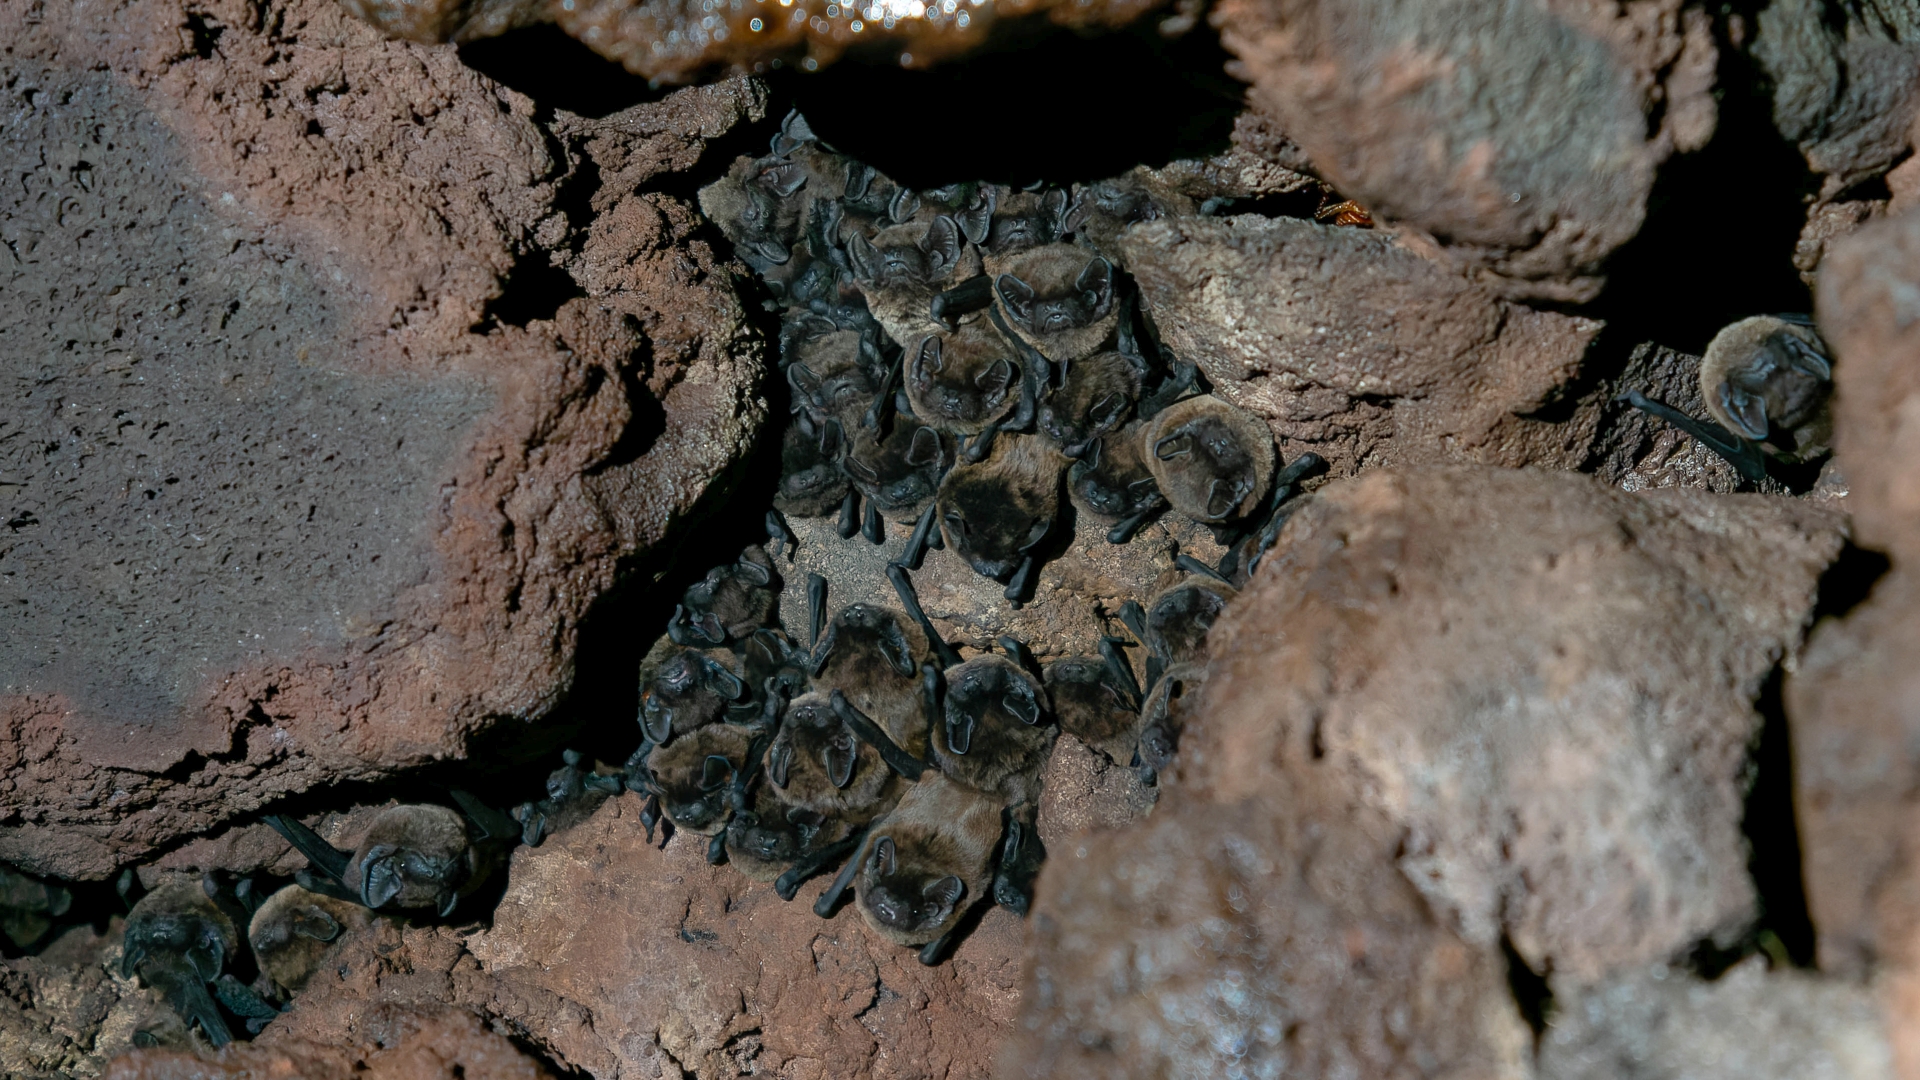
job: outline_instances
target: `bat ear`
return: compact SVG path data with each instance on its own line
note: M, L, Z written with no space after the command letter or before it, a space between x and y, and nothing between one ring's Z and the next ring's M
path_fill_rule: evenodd
M1095 402L1088 412L1088 418L1095 426L1104 427L1114 424L1124 412L1128 402L1126 396L1118 392L1112 392Z
M703 682L714 693L728 700L738 700L745 694L745 684L741 679L716 661L703 657L704 677Z
M1209 493L1206 511L1210 518L1218 519L1228 516L1238 504L1239 500L1236 486L1222 479L1214 479L1209 486Z
M937 276L950 270L959 261L961 237L959 228L954 219L946 215L941 215L930 225L922 245Z
M1111 302L1113 291L1113 276L1112 265L1103 257L1096 256L1083 270L1076 281L1076 289L1089 295L1090 305L1096 309L1103 309Z
M124 950L121 971L122 977L130 979L142 961L146 958L148 951L143 945L130 945Z
M1049 227L1057 233L1065 230L1068 211L1068 198L1065 189L1053 188L1042 194L1041 203L1046 221Z
M643 698L639 722L648 740L657 745L665 745L672 738L672 711L658 700L657 696L650 692Z
M964 882L957 876L950 875L928 883L923 889L923 898L949 910L957 906L965 892Z
M909 465L922 466L937 464L941 456L940 434L931 427L923 426L914 431L905 460Z
M975 720L968 712L961 711L955 716L955 711L950 707L947 713L945 724L949 746L952 753L959 755L964 755L969 751ZM949 700L949 707L953 703Z
M1190 454L1193 448L1193 439L1190 433L1183 431L1178 431L1156 442L1153 449L1158 460L1167 461Z
M1034 289L1021 279L1011 274L1001 274L996 281L996 289L1002 302L1015 319L1024 323L1031 321L1032 309L1036 296Z
M734 770L732 762L723 755L707 755L702 764L701 785L702 791L712 791L724 786L731 780Z
M931 374L940 373L944 368L941 341L937 335L928 334L919 344L912 370L913 379L918 384L926 382Z
M1089 470L1098 470L1103 455L1105 438L1093 440L1083 460Z
M846 249L853 273L857 279L871 281L874 277L874 266L876 254L870 242L860 232L854 232L849 238Z
M1153 494L1157 494L1157 487L1151 476L1128 484L1128 492L1137 501L1142 500Z
M784 790L788 784L793 756L793 749L790 741L782 739L775 742L768 751L766 762L767 774L777 788Z
M697 632L708 642L715 645L723 644L726 640L726 632L717 615L712 612L706 612L694 620L693 624Z
M850 784L856 760L856 745L851 735L843 729L828 744L823 754L829 780L836 789L844 789Z
M798 163L784 162L764 170L760 175L761 181L768 190L783 198L789 197L802 189L807 181L807 173Z
M996 195L991 186L982 185L966 208L958 216L960 231L968 241L977 244L984 243L987 237L993 213L996 207Z
M883 836L875 840L868 862L869 871L881 877L891 876L897 870L897 855L894 842L891 837Z
M822 427L820 434L819 448L822 455L830 460L838 459L842 453L843 431L837 419L829 419Z
M441 890L436 899L438 914L443 918L450 917L458 902L459 896L457 891L451 887Z
M1830 361L1816 348L1798 337L1781 334L1785 341L1790 366L1823 382L1831 381L1832 375Z
M993 401L998 401L1011 387L1014 377L1014 371L1011 363L1004 355L985 369L975 379L975 385L986 397Z
M768 586L771 582L771 572L766 566L753 562L744 555L735 565L734 572L735 576L758 586Z
M370 909L378 909L388 903L398 894L403 884L392 848L388 846L375 846L362 862L362 884L360 892L361 902Z
M1015 684L1009 688L1002 698L1003 707L1012 715L1028 726L1036 725L1041 717L1038 702L1030 686L1023 680L1016 680Z
M1078 233L1091 217L1094 207L1091 188L1081 187L1063 213L1061 220L1061 228L1064 233Z
M821 389L821 381L818 375L805 365L797 362L787 366L788 380L799 396L811 400L817 399Z
M899 187L889 201L888 211L893 223L904 224L911 220L919 211L920 200L917 194L904 187Z
M1762 441L1768 436L1769 428L1763 402L1759 397L1734 388L1724 381L1716 391L1723 410L1734 423L1736 434L1753 441Z
M903 676L914 676L918 670L904 633L895 623L890 628L890 632L883 635L880 642L883 654L892 666Z
M875 174L871 167L858 162L849 162L843 194L845 198L857 200L865 197L869 189Z
M766 262L776 265L783 265L791 259L791 250L786 244L771 238L763 238L750 244L753 253Z

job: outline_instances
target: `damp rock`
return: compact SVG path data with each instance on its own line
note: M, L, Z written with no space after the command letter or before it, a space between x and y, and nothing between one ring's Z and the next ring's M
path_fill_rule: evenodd
M1465 269L1488 272L1487 285L1504 295L1562 301L1590 301L1604 284L1604 258L1639 231L1657 168L1671 153L1703 147L1717 126L1713 93L1717 55L1710 18L1673 0L1646 0L1627 5L1491 4L1468 0L1287 0L1278 4L1229 0L1211 15L1255 101L1335 186L1389 222L1401 223L1438 241L1447 258Z
M0 155L33 164L0 200L8 256L0 302L8 376L19 389L0 454L0 512L9 523L0 633L0 857L37 873L89 879L293 792L464 754L471 738L503 718L540 718L568 688L581 617L627 566L708 505L708 488L743 458L762 418L763 349L735 292L728 259L700 241L691 205L641 183L632 210L604 223L577 184L589 155L624 153L625 176L658 176L697 158L706 141L764 110L764 94L744 80L651 104L576 139L556 137L529 100L461 66L455 53L384 42L323 0L294 2L263 21L246 5L148 1L103 33L74 8L6 22L5 81L25 93Z
M1287 458L1308 447L1328 459L1336 476L1377 465L1453 462L1576 467L1584 460L1598 422L1600 405L1584 401L1567 416L1536 416L1563 399L1602 323L1594 319L1528 308L1501 299L1484 287L1381 232L1292 219L1245 215L1228 218L1180 218L1133 226L1118 241L1158 328L1175 355L1199 365L1220 396L1266 419Z

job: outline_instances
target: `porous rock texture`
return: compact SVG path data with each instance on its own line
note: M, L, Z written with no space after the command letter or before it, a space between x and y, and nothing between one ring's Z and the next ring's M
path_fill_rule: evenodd
M1920 1076L1920 805L1920 599L1920 487L1911 468L1920 447L1920 385L1914 360L1920 344L1920 218L1910 211L1870 225L1837 245L1820 276L1819 322L1836 351L1836 455L1854 487L1850 501L1861 546L1890 555L1891 570L1875 582L1863 603L1815 631L1800 669L1783 688L1792 729L1809 910L1818 931L1819 966L1840 976L1872 980L1880 995L1900 1077Z
M599 120L536 120L534 103L462 66L453 52L386 42L324 0L262 4L135 1L0 7L9 118L0 155L22 167L0 202L0 345L13 403L0 424L0 821L0 857L38 872L85 879L295 791L462 754L473 735L502 720L537 718L567 692L579 620L630 558L653 549L743 455L762 417L763 354L734 290L734 268L705 242L690 204L649 187L698 159L709 140L764 113L763 90L744 79L690 91Z
M1527 470L1432 468L1375 472L1325 488L1297 512L1251 586L1213 629L1207 685L1190 709L1180 757L1152 819L1130 832L1091 839L1047 867L1036 912L1036 953L1008 1069L1017 1075L1162 1076L1176 1060L1210 1073L1354 1069L1359 1075L1525 1075L1528 1035L1501 957L1565 993L1741 935L1758 914L1742 832L1748 747L1762 724L1753 702L1772 670L1797 649L1821 573L1842 545L1841 518L1805 501L1678 490L1625 494L1584 477Z
M1534 309L1505 300L1422 249L1385 232L1338 227L1295 219L1244 215L1230 218L1187 217L1134 226L1120 240L1149 312L1175 355L1199 365L1219 395L1268 420L1286 457L1308 448L1327 458L1337 476L1380 465L1459 463L1576 467L1587 459L1603 409L1599 399L1584 399L1570 416L1533 417L1566 395L1603 323L1595 319Z
M1624 3L1484 3L1473 0L1224 0L1211 15L1260 109L1270 114L1326 179L1379 217L1436 239L1450 261L1486 276L1487 286L1507 296L1583 301L1593 298L1604 283L1604 258L1639 231L1657 168L1671 153L1702 147L1714 132L1717 111L1712 95L1717 54L1708 13L1675 0L1630 0Z

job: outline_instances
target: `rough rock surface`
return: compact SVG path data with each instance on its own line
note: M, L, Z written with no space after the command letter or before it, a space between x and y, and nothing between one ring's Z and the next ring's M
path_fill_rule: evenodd
M306 1080L547 1080L551 1074L504 1036L483 1026L472 1014L450 1009L413 1011L373 1009L363 1021L363 1040L345 1050L338 1044L278 1038L270 1043L238 1043L214 1055L198 1055L186 1050L146 1050L115 1060L104 1072L108 1080L238 1080L264 1076L296 1076Z
M1184 218L1131 227L1120 243L1159 330L1177 356L1198 363L1220 395L1268 420L1286 458L1308 448L1327 458L1337 476L1374 466L1460 462L1575 467L1586 458L1600 414L1596 404L1554 422L1530 417L1558 399L1577 374L1601 322L1514 305L1384 232L1335 227L1296 219L1241 216L1230 218Z
M469 737L502 718L536 718L567 691L579 619L629 558L654 546L742 456L760 419L761 352L735 293L731 268L698 237L692 208L645 183L697 159L706 140L764 112L763 90L745 80L694 90L556 135L526 99L461 66L453 52L385 42L323 0L266 5L143 0L0 9L9 111L1 154L25 168L0 201L0 327L15 408L0 423L0 800L0 856L43 873L88 878L290 792L462 753ZM627 184L617 192L588 190L599 159Z
M1874 223L1836 244L1822 269L1817 296L1818 325L1835 352L1835 450L1848 475L1859 540L1863 546L1886 551L1910 565L1920 565L1920 474L1912 466L1920 457L1920 356L1920 214L1909 212Z
M1335 186L1383 218L1430 234L1460 266L1491 271L1490 285L1508 295L1565 300L1591 300L1603 282L1601 261L1640 229L1656 168L1671 152L1704 146L1717 122L1712 96L1716 55L1708 15L1674 0L1643 0L1614 4L1393 0L1227 0L1212 15L1259 105Z
M1920 17L1909 4L1872 1L1835 8L1812 0L1782 0L1759 9L1753 17L1752 55L1773 85L1773 123L1782 135L1799 146L1813 171L1826 175L1822 195L1829 198L1868 178L1886 172L1912 145L1911 127L1920 108Z
M1889 1076L1889 1046L1871 995L1860 987L1796 972L1768 974L1764 959L1755 956L1708 983L1663 966L1626 973L1556 1004L1552 1023L1539 1044L1537 1075L1543 1080L1667 1080L1751 1080L1768 1077L1838 1080Z
M1042 876L1034 966L1012 1065L1036 1076L1069 1063L1089 1075L1157 1075L1169 1047L1204 1048L1214 1064L1350 1060L1365 1075L1440 1075L1455 1069L1517 1076L1510 1025L1522 1024L1501 977L1500 952L1576 986L1739 935L1756 915L1741 826L1749 744L1761 725L1753 700L1774 666L1797 647L1821 572L1842 544L1838 517L1804 502L1679 490L1631 495L1564 473L1453 468L1379 472L1327 487L1296 514L1251 587L1213 630L1208 684L1192 708L1171 783L1149 823L1051 862ZM1325 994L1362 994L1350 1007L1321 1006ZM1421 966L1449 956L1445 977ZM1294 997L1294 979L1318 989Z

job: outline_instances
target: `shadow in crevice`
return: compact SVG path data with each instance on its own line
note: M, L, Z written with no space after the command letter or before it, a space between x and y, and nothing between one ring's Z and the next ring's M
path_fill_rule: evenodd
M463 64L532 99L544 121L558 109L597 119L637 104L658 99L672 90L652 87L647 79L631 74L621 64L606 59L551 24L540 24L460 45L457 52Z
M543 249L535 248L522 253L502 281L500 294L485 305L480 323L473 330L483 333L489 324L496 323L524 328L534 320L550 320L567 301L586 293L566 270L553 264L549 253Z
M1537 1041L1544 1033L1553 1014L1554 1000L1547 978L1532 969L1518 952L1507 935L1503 933L1500 939L1500 947L1505 964L1509 988L1519 1012Z
M1848 541L1821 577L1818 587L1818 598L1810 622L1817 623L1823 619L1844 617L1867 600L1879 582L1891 569L1890 559L1884 553L1858 547Z
M1037 17L999 22L990 43L962 57L923 71L903 70L889 59L866 63L852 56L816 74L787 72L776 83L827 144L910 187L922 189L966 180L1008 183L1090 181L1116 176L1139 164L1155 165L1224 151L1242 103L1242 85L1224 75L1228 56L1214 31L1203 25L1175 40L1160 37L1151 17L1120 31L1089 35L1063 29Z
M1757 918L1742 936L1730 943L1702 942L1685 958L1685 965L1702 978L1713 980L1753 953L1763 953L1774 966L1812 967L1815 958L1816 934L1810 915L1803 874L1802 853L1794 801L1794 767L1790 734L1782 698L1783 668L1775 666L1760 689L1755 705L1762 721L1749 755L1750 781L1741 826L1749 850L1748 869L1756 891Z

